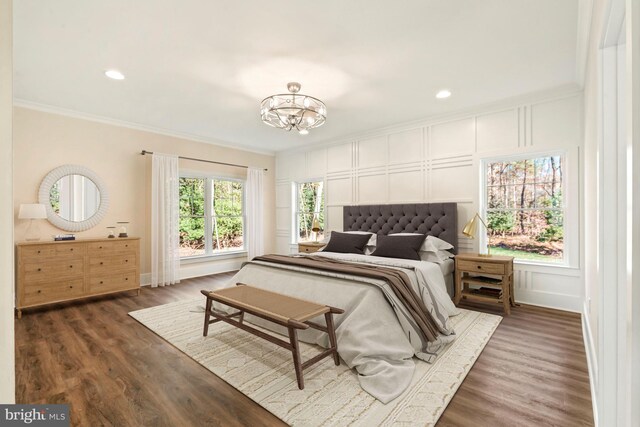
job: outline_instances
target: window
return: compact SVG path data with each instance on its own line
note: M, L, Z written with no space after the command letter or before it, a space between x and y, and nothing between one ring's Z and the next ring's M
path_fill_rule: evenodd
M180 180L179 192L180 200L179 206L180 224L179 232L180 236L180 257L188 257L212 255L235 251L244 250L243 230L244 226L244 203L243 182L227 179L204 177L194 177L182 176Z
M485 199L488 230L488 244L493 254L514 256L516 259L547 262L564 262L564 211L563 174L564 156L551 155L510 161L492 161L486 163Z
M294 194L296 199L295 202L296 209L294 213L294 228L296 231L295 236L296 242L314 241L323 239L324 235L324 200L323 181L316 181L314 182L304 182L295 184ZM313 231L313 227L314 219L316 219L320 229L317 233Z

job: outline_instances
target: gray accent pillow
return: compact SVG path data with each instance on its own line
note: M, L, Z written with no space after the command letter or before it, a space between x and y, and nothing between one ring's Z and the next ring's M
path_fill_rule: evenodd
M419 252L423 242L427 236L423 234L396 236L392 234L390 235L378 235L376 250L370 255L375 256L393 258L417 260L421 260Z
M371 236L370 234L360 234L342 233L333 231L331 235L329 242L322 251L327 252L345 253L364 254L364 249Z

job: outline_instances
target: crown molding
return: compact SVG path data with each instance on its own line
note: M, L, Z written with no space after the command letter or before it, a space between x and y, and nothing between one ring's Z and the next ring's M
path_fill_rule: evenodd
M275 156L275 151L269 150L262 150L227 141L223 141L183 132L179 132L170 130L112 118L82 112L52 105L38 103L14 97L13 106L23 108L80 119L147 132L197 142L204 143L221 147L270 156Z
M430 116L420 119L361 132L342 137L317 142L298 147L278 151L277 155L308 151L314 149L343 144L387 134L421 128L483 115L495 113L522 106L533 105L576 96L582 96L583 90L576 84L569 84L551 89L522 95L453 112Z

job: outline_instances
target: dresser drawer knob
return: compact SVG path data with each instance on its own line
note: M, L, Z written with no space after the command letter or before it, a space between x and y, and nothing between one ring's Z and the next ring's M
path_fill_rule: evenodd
M41 252L42 251L38 250L37 253L40 254Z
M100 262L100 265L103 265L104 263L105 262Z
M73 287L73 285L70 285L69 288L72 289Z
M128 278L125 278L125 281L128 281Z
M103 284L103 281L98 282L101 284Z
M72 249L71 247L70 251L74 251L73 247Z
M38 290L37 293L39 294L43 291L40 290Z
M477 268L480 269L483 267L479 265L478 264Z
M99 245L99 249L102 249L104 247L100 246Z
M73 268L73 265L70 265L69 268Z
M125 260L125 262L128 262L128 260Z
M39 272L43 270L40 268L37 269L38 273Z

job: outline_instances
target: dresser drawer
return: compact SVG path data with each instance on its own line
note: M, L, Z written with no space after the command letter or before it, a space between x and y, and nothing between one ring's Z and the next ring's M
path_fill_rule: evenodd
M487 262L476 262L460 260L458 262L458 269L462 271L469 272L476 272L490 274L498 274L500 275L505 273L504 264L491 263Z
M127 254L107 256L106 255L101 257L97 256L89 258L89 271L92 276L98 274L106 274L126 270L137 269L137 259L135 253Z
M79 243L67 243L63 244L57 245L55 247L56 256L84 256L86 252L86 245Z
M136 276L137 272L134 270L129 273L91 277L89 281L89 290L93 293L97 293L108 292L112 290L125 289L131 289L139 286Z
M45 302L52 302L75 298L84 294L83 286L84 282L83 278L74 279L43 283L39 284L25 284L23 291L23 296L21 300L21 306L39 304Z
M84 258L70 258L68 259L62 259L58 261L46 260L39 262L27 262L23 264L22 269L23 279L25 284L50 281L60 278L67 279L69 278L82 277L84 273Z
M88 248L90 256L101 255L109 255L121 253L126 253L130 252L134 253L137 252L138 246L138 241L132 240L126 240L122 241L112 240L114 241L100 242L95 242L88 244Z

